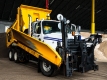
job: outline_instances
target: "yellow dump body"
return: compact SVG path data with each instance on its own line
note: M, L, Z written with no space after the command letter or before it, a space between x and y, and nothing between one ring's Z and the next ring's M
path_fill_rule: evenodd
M30 6L22 5L18 8L17 18L18 22L18 26L16 26L16 29L21 31L25 31L23 30L28 29L29 25L29 19L28 15L30 15L32 18L32 23L34 20L35 22L38 17L39 20L43 19L47 19L47 15L51 13L51 10L44 9ZM19 26L20 26L20 27L19 28Z
M57 51L52 49L51 46L48 45L34 38L33 38L23 32L24 31L19 30L23 27L26 27L22 29L27 29L28 27L29 20L28 19L28 14L32 16L32 21L35 21L35 18L42 19L42 18L46 19L47 18L46 15L52 11L50 10L43 9L31 7L23 5L20 5L22 6L18 8L18 12L16 21L14 23L7 31L7 47L8 47L14 43L18 46L24 50L28 52L37 58L41 57L40 56L45 59L52 63L58 67L60 67L61 63L62 63L62 59L58 53L57 52Z

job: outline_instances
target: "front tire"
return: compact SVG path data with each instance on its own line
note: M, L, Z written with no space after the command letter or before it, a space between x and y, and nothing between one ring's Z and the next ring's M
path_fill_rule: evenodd
M52 76L53 72L54 74L54 69L52 65L44 61L41 61L40 64L40 68L43 75L48 76Z

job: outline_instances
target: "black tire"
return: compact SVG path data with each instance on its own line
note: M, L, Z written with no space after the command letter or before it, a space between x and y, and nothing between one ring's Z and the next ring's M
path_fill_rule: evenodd
M19 61L23 63L25 62L25 55L24 51L20 49L20 50L19 54L20 52L19 57Z
M26 52L25 58L25 62L23 63L29 63L29 56Z
M40 61L40 67L42 74L49 77L53 75L54 71L54 69L52 65L44 61Z
M26 63L30 62L29 61L29 58L26 52L23 51L21 54L22 54L22 57L20 57L21 62Z
M14 60L17 64L19 61L19 52L17 48L14 53Z
M27 52L21 49L20 50L19 54L20 52L19 57L19 61L23 63L28 63L29 61L29 55L28 57Z
M10 49L8 53L8 57L10 61L13 61L14 59L14 51L15 53L14 49Z

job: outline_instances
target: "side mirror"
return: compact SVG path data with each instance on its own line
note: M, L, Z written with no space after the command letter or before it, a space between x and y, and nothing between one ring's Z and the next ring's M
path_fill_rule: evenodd
M77 31L80 32L81 30L81 26L77 26Z
M75 24L71 24L71 31L76 31L76 25Z
M67 20L66 23L69 24L70 22L70 20Z
M58 23L58 27L61 31L61 23Z
M64 19L62 14L58 14L57 17L58 20L61 21Z

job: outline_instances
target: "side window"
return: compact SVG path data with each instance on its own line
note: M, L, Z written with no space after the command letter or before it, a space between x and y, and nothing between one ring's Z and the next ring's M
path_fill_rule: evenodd
M40 22L35 24L35 28L34 32L38 34L42 33L41 32L41 29Z

